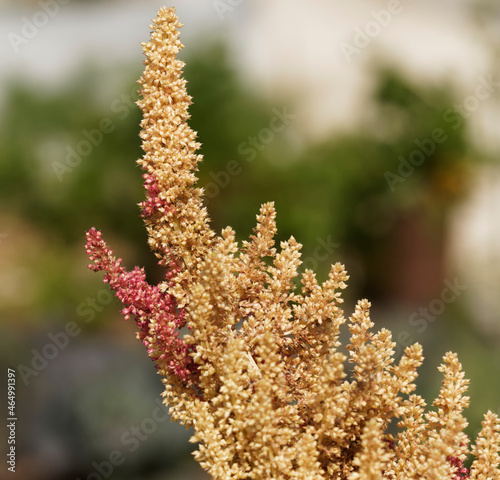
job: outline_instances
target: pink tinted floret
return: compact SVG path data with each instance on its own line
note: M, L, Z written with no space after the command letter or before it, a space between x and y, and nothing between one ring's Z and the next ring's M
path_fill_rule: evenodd
M147 192L147 196L146 200L140 203L141 211L141 216L146 217L151 217L157 214L163 214L164 212L169 210L169 205L167 201L160 197L160 189L157 181L154 175L150 173L143 174L144 182L144 187Z

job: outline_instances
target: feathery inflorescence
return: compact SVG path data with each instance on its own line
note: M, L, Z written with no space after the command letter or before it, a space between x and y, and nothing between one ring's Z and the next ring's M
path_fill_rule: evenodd
M183 63L176 58L183 45L179 42L179 22L174 9L163 8L154 21L150 42L143 45L146 57L139 104L143 114L141 138L144 155L138 162L144 171L146 200L140 205L151 247L166 270L165 280L158 285L148 285L142 268L127 272L95 229L88 231L86 248L94 271L105 271L105 280L123 303L125 319L134 316L138 325L138 338L145 344L165 384L164 398L174 419L195 430L191 440L199 445L194 457L214 479L353 479L437 479L499 480L500 421L495 414L487 412L478 439L470 452L475 456L470 471L462 465L469 453L469 440L463 432L467 424L462 412L468 403L467 383L456 355L448 352L440 369L445 376L439 395L428 412L424 400L414 392L417 369L423 361L421 345L409 345L397 363L394 358L394 343L389 330L373 331L368 300L359 301L347 323L351 335L346 354L340 350L339 331L345 321L340 293L348 277L342 264L332 265L327 281L320 285L311 269L299 274L301 246L293 237L275 247L276 215L273 203L262 204L253 235L239 247L232 228L224 229L219 237L211 229L195 174L200 158L195 134L187 124L190 101L182 75ZM397 424L397 433L388 434L389 423ZM345 371L346 361L352 363L351 373ZM189 333L179 335L185 326ZM301 287L295 285L299 276Z

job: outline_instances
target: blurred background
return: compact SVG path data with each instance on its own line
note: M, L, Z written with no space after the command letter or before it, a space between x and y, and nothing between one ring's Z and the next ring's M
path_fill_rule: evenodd
M199 173L215 231L233 225L240 239L249 237L260 203L276 201L279 240L294 235L303 245L304 268L313 268L323 281L332 262L344 262L350 274L344 309L349 316L357 298L367 297L373 304L373 322L393 330L397 356L409 343L421 342L426 359L420 370L419 390L430 402L438 393L442 375L436 370L447 350L457 351L470 382L469 434L475 437L485 410L500 413L500 243L499 86L500 5L494 0L308 1L171 0L181 20L189 92L193 99L191 126L198 133L205 159ZM2 363L17 370L17 477L25 479L207 479L190 455L189 432L169 420L160 404L161 382L135 334L134 322L123 323L119 306L99 276L89 271L83 246L85 231L95 225L127 267L145 266L150 281L157 282L162 274L150 252L137 205L143 198L141 173L134 161L141 156L136 81L142 70L141 42L148 40L151 21L162 1L3 0L0 7L0 354ZM4 394L0 406L6 409Z

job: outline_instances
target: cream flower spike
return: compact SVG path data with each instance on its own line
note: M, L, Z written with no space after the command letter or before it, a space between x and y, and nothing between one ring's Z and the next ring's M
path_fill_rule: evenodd
M149 286L142 268L127 272L94 227L87 234L86 248L94 271L105 271L105 280L123 303L124 318L135 317L138 327L138 337L145 345L165 385L164 399L174 420L195 430L191 441L199 445L194 457L213 479L298 480L354 479L421 480L499 480L500 420L489 411L472 452L475 458L470 471L463 465L469 453L468 439L463 430L468 425L462 411L468 405L467 382L456 354L447 353L440 368L445 378L439 395L427 413L425 401L414 392L417 369L424 360L420 344L410 345L396 364L391 332L385 329L374 333L368 300L361 300L347 323L351 336L346 355L340 348L340 330L345 322L340 291L346 287L347 273L341 264L332 265L328 279L320 286L313 271L307 270L300 276L301 288L294 283L299 274L301 246L293 237L275 248L276 229L274 203L262 205L253 234L239 249L233 229L225 228L219 237L211 229L195 174L200 158L195 134L188 125L190 100L182 74L184 64L176 57L183 46L179 39L180 24L173 8L162 8L152 26L151 40L143 45L146 58L144 73L140 79L142 99L138 103L143 113L141 138L144 155L138 162L144 171L146 198L141 205L151 247L166 270L164 282ZM397 424L396 433L388 433L390 422ZM345 361L352 363L351 374L346 373ZM179 334L187 326L188 334Z

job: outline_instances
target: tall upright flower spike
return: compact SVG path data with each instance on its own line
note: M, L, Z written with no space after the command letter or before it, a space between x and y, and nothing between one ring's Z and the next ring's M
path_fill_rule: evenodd
M182 74L183 63L176 58L182 46L179 40L179 22L173 9L163 8L153 22L151 40L143 46L146 57L139 104L143 113L141 138L144 155L138 162L143 169L146 199L140 204L151 247L165 269L165 279L157 285L149 285L141 268L127 272L94 227L88 231L86 248L94 271L105 271L104 279L122 302L125 319L134 316L138 326L138 338L145 344L165 386L164 398L173 419L194 430L191 441L199 446L193 456L214 479L351 480L387 479L394 480L461 480L499 480L500 423L497 416L488 412L472 452L475 457L470 472L463 465L470 451L463 411L468 404L467 384L456 354L447 353L440 368L445 378L439 395L427 413L425 401L415 393L417 370L424 358L420 344L409 345L397 363L394 358L394 343L389 330L373 331L369 301L361 300L347 323L351 335L346 357L339 340L345 320L340 293L349 277L341 264L332 265L327 281L320 285L311 269L299 275L301 245L292 237L277 248L274 238L277 231L274 203L262 205L253 235L239 247L229 226L218 236L212 231L195 174L200 159L195 133L188 126L190 100Z
M197 179L194 173L202 157L196 153L200 145L196 141L196 135L187 124L189 107L191 100L186 90L186 81L181 77L184 63L176 58L183 46L178 38L181 25L172 9L161 9L153 23L150 41L142 45L146 56L144 72L140 80L142 99L137 102L143 113L141 137L145 155L137 163L143 168L147 198L141 205L149 238L149 244L160 260L173 274L167 277L173 282L164 286L174 289L179 306L184 307L188 302L190 285L198 282L201 263L213 245L214 233L210 228L206 210L202 205L202 189L194 187Z

